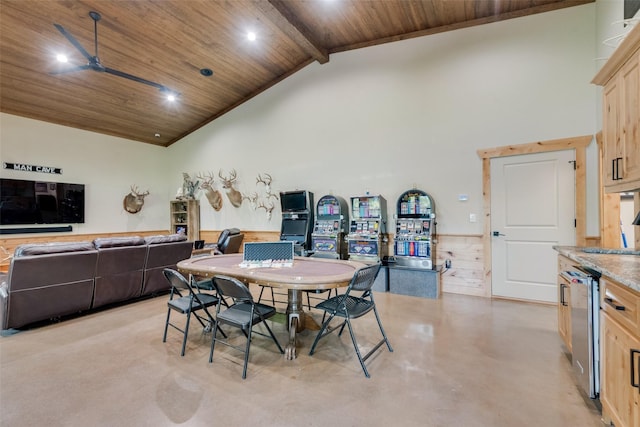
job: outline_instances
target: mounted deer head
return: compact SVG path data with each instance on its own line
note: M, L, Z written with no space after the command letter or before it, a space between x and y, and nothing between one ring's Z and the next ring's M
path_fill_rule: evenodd
M266 206L264 202L260 202L258 206L258 208L264 208L267 215L267 219L270 220L271 220L272 214L272 212L275 206L273 203L269 203L269 206Z
M226 192L228 198L231 203L234 207L240 207L243 199L242 195L234 186L237 179L237 174L234 168L230 173L229 178L223 176L221 169L219 172L219 176L222 181L222 185Z
M212 172L208 172L207 174L200 173L196 177L202 180L201 187L203 190L207 199L212 207L216 211L220 211L223 205L223 200L221 192L214 187L215 183L214 178Z
M123 206L126 211L133 214L138 213L142 208L144 204L144 198L149 195L149 191L145 191L143 194L138 192L137 186L131 186L131 191L123 200Z

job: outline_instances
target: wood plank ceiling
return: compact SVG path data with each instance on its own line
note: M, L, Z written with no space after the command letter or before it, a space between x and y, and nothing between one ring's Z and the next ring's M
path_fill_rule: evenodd
M416 37L589 3L593 0L202 0L0 0L0 111L7 113L162 146L167 146L245 102L313 62L327 63L333 53ZM94 21L89 15L90 11L100 12L101 19L98 23L98 57L102 66L156 83L179 94L175 103L165 100L166 93L156 87L113 74L87 69L81 71L57 73L89 62L62 32L67 33L80 44L90 58L95 55ZM69 64L56 62L58 52L69 56ZM212 69L213 75L206 77L199 71L204 68ZM252 42L246 38L250 30L258 37Z

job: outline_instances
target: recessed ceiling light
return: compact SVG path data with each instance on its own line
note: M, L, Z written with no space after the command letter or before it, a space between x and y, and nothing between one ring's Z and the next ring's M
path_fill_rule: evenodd
M212 76L213 75L213 71L211 69L207 68L201 68L200 71L201 75L208 77Z
M155 133L155 138L160 138L161 134L159 133Z
M248 32L247 37L250 41L255 41L257 37L256 34L257 33L252 32Z
M180 94L168 88L163 86L160 90L162 94L163 93L167 100L172 102L176 100Z
M62 54L58 54L56 57L56 58L59 62L63 62L64 63L68 62L68 59L66 55Z

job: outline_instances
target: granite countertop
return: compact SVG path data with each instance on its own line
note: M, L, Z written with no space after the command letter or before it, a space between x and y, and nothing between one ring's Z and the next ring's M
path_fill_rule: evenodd
M553 246L559 253L577 262L586 267L591 268L616 281L640 293L640 251L634 250L617 249L572 247L566 246Z

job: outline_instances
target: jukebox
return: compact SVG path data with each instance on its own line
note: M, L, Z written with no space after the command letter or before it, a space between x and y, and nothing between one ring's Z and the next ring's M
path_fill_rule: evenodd
M349 215L347 205L344 199L330 195L326 195L319 199L316 209L316 219L311 237L312 241L311 249L314 257L318 257L340 259L347 259L347 252L344 240L347 225L349 222Z
M379 195L364 195L366 196L351 197L351 217L349 234L347 236L347 248L349 259L367 262L379 262L387 254L385 233L387 208L385 199Z

